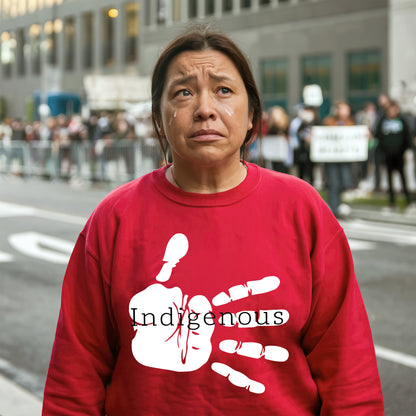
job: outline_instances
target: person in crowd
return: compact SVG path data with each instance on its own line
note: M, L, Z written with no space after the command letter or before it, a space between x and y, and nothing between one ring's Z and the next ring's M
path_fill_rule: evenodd
M270 161L272 169L279 172L288 173L290 165L288 163L290 162L289 155L290 151L288 146L289 136L289 128L290 120L284 108L280 106L273 106L269 112L267 133L268 139L279 141L283 146L276 146L275 150L276 150L275 154L269 154L264 157ZM282 147L286 153L285 155L279 154Z
M340 217L346 214L347 211L341 203L341 194L351 187L351 164L347 162L332 162L330 163L325 163L325 176L326 186L328 193L328 204L335 216ZM351 116L351 110L350 106L346 101L340 100L335 103L335 109L334 114L327 117L323 120L323 125L328 126L350 126L354 125L354 121Z
M377 110L376 105L370 101L365 103L364 108L356 113L355 118L355 123L358 125L364 125L368 127L369 136L368 157L367 161L365 161L358 163L359 170L358 171L358 180L360 181L366 179L370 173L370 169L375 170L375 149L376 145L374 135L375 127L377 116Z
M387 94L381 93L378 97L378 105L376 113L376 117L373 126L374 130L372 132L375 137L375 148L374 152L375 170L375 174L374 191L381 191L381 172L385 165L384 154L381 150L379 146L379 138L375 134L375 127L379 124L380 120L384 117L387 109L390 103L390 99Z
M300 124L296 132L299 144L298 148L295 151L295 158L298 168L298 176L302 179L307 181L312 185L314 182L314 164L310 158L310 148L312 133L312 127L320 124L320 120L318 111L316 107L305 106L300 114Z
M393 184L393 172L396 171L400 174L402 189L408 205L412 201L407 186L406 178L404 172L404 154L407 149L411 147L411 136L409 127L405 119L401 116L399 106L397 102L392 100L386 110L386 113L377 124L375 135L379 140L379 147L384 157L387 169L389 193L389 202L391 207L395 207L395 196Z
M171 154L172 160L167 165L116 189L97 207L79 236L64 279L61 310L44 394L43 415L214 415L383 415L383 401L370 327L355 275L348 243L341 227L317 192L308 184L295 177L259 167L242 159L245 149L258 131L262 113L260 97L248 62L242 52L227 36L204 27L191 29L172 41L159 57L152 75L152 114L155 131L165 152Z

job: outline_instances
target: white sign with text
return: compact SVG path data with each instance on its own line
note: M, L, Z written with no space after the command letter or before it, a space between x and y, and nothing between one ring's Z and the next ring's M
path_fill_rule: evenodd
M285 136L279 135L267 135L262 138L261 150L262 154L265 160L278 161L284 161L288 158L289 146L288 141Z
M313 126L312 131L310 154L310 159L314 162L353 162L366 161L368 158L368 146L369 132L367 126L358 125L360 126Z

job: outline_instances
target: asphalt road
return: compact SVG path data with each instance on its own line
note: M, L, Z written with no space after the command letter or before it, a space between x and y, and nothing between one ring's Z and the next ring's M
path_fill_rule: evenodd
M67 260L76 238L87 218L100 200L109 192L110 188L71 187L67 184L5 177L0 177L0 316L0 374L41 398L53 341L60 301L60 291ZM416 333L415 329L416 301L416 220L411 224L399 224L388 221L382 222L371 217L365 220L353 219L342 223L351 244L357 275L369 316L376 348L387 416L412 416L416 414Z

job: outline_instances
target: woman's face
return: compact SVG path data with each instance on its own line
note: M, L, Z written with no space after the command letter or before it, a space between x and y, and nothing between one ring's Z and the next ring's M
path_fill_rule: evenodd
M252 127L252 113L249 109L248 96L244 83L238 71L231 60L224 54L214 50L209 49L202 51L187 51L180 54L172 60L168 69L166 80L161 102L161 133L166 136L172 150L173 159L174 163L194 163L204 166L211 166L235 158L239 161L240 155L240 148L243 143L247 133Z

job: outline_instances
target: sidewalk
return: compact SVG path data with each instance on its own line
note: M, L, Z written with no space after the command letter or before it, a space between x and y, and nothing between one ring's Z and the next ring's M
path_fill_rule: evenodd
M41 416L42 404L41 399L6 378L0 374L0 416Z
M397 208L390 208L388 204L387 192L362 193L359 191L352 191L344 194L343 202L350 207L351 211L350 215L346 218L385 222L407 225L416 226L416 201L414 195L412 204L406 207L402 197L398 198Z

